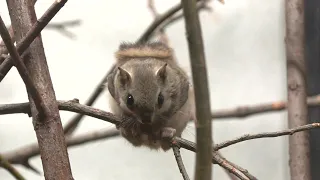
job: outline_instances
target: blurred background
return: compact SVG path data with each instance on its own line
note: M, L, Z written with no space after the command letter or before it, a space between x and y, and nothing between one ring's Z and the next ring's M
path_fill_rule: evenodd
M284 35L285 31L284 16L284 1L274 0L265 1L249 0L227 0L222 4L216 0L212 0L209 4L213 11L201 11L200 15L209 77L211 105L212 110L231 108L241 105L247 105L282 100L286 100L286 79ZM41 32L49 68L55 91L58 100L70 100L77 97L83 104L114 62L114 53L122 41L136 41L154 19L147 5L147 0L129 0L107 1L102 0L80 1L69 0L57 15L53 18L52 23L80 19L81 25L66 29L74 34L72 38L54 29L48 28ZM68 149L73 176L78 180L113 180L117 179L152 180L182 179L172 151L164 152L151 151L146 148L134 148L123 139L118 137L98 141L74 147ZM221 152L227 159L245 168L260 180L288 180L289 176L287 136L278 138L262 139L247 141L225 148ZM281 130L287 128L287 116L285 111L252 116L242 119L224 119L213 121L213 140L217 143L246 134ZM37 141L31 119L25 114L12 115L0 116L0 153L10 151ZM175 49L177 58L182 67L191 75L189 57L185 31L184 20L182 19L166 28L166 32L170 45ZM0 103L12 103L27 102L28 100L24 84L14 67L0 84ZM81 134L106 127L113 128L113 125L94 118L85 117L74 135ZM193 177L194 171L195 154L186 150L181 150L183 160L190 177ZM178 0L155 0L155 6L160 14L181 1ZM20 165L16 165L19 171L29 180L39 180L44 179L43 175L38 175ZM39 1L35 5L38 19L54 1ZM97 108L109 111L106 94L104 92L93 106ZM182 137L195 142L195 134L194 125L190 122ZM6 24L10 24L6 1L0 1L0 13ZM214 165L214 178L221 180L228 179L227 175L218 165ZM75 114L70 112L60 111L62 121L65 125ZM41 161L38 155L29 162L42 172ZM0 180L11 180L14 178L6 171L0 168Z

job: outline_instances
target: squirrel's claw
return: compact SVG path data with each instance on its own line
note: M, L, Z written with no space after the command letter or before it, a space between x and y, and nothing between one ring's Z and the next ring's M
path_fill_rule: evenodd
M173 138L176 132L176 129L170 127L166 127L162 129L161 136L163 138L171 138L169 139Z

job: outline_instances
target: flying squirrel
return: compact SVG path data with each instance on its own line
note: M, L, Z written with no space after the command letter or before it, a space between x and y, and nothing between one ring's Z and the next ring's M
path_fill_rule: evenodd
M146 43L121 43L118 50L115 54L116 59L116 63L115 67L108 77L108 81L109 103L112 114L113 113L121 119L121 123L115 127L120 130L120 134L134 146L145 146L151 149L158 149L162 148L165 152L172 147L166 138L171 138L175 136L180 137L188 122L195 119L194 97L193 90L186 74L179 66L173 56L173 50L163 43L159 42L148 42Z

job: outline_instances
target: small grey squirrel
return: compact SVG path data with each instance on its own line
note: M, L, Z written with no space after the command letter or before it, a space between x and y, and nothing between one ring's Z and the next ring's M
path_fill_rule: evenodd
M120 134L134 146L145 146L151 149L158 149L161 147L165 152L171 148L170 143L164 138L180 137L188 122L195 119L194 97L193 90L189 82L187 74L179 67L173 56L173 50L163 43L159 42L149 42L147 43L122 43L115 54L117 62L113 70L109 75L108 78L109 105L112 113L121 118L121 123L115 127L120 130Z

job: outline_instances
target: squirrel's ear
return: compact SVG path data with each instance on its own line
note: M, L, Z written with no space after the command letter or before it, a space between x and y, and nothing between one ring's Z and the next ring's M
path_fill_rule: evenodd
M131 81L131 77L129 73L127 71L120 67L118 67L120 74L119 72L120 81L122 84L126 84L130 82Z
M164 65L157 70L156 75L159 77L163 80L166 78L166 71L167 63L164 64Z

